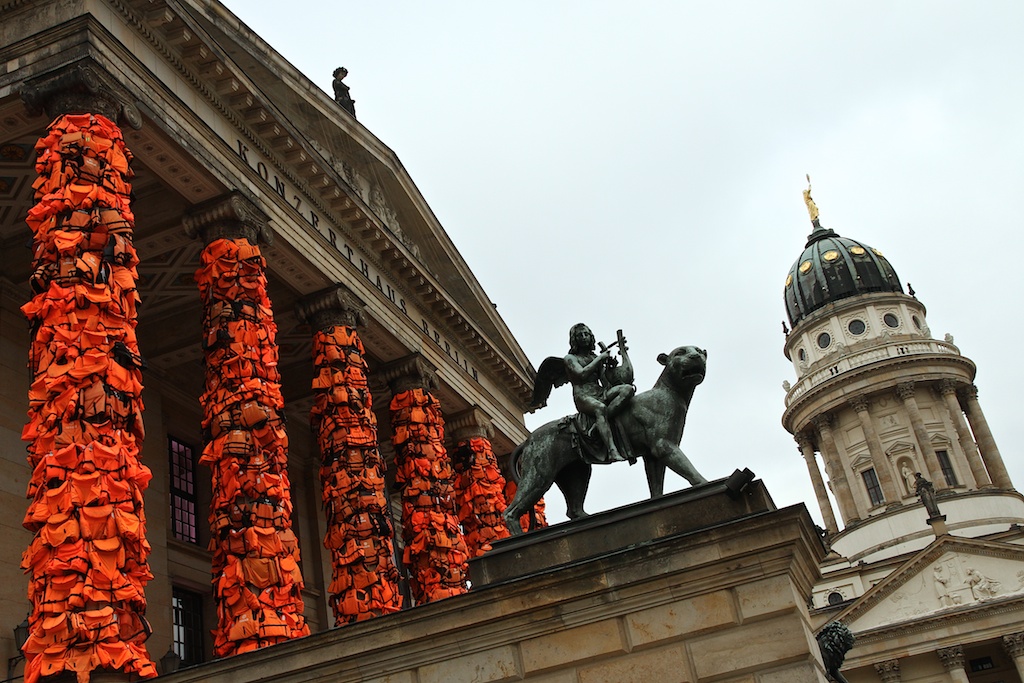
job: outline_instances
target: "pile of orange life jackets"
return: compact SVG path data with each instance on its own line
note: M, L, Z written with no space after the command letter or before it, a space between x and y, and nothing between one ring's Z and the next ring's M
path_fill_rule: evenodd
M29 574L30 634L24 646L26 683L69 671L84 683L95 669L117 671L145 678L157 675L144 643L152 630L145 618L144 586L150 579L142 495L152 476L139 459L143 431L141 370L143 365L136 340L138 259L132 242L134 221L129 205L130 154L116 125L101 115L60 116L37 143L35 200L26 220L34 235L32 300L21 308L31 325L29 412L23 434L32 471L27 494L31 502L22 524L36 535L23 555L22 568Z
M456 494L459 520L462 526L466 543L471 557L477 557L491 549L490 542L510 535L501 516L507 504L504 495L505 481L500 471L489 440L480 436L458 442L452 460L457 476Z
M524 532L547 527L548 525L545 514L545 503L542 497L535 505L533 510L524 514L520 518L520 526ZM509 477L505 484L505 488L504 492L506 501L510 502L514 499L517 487L514 481Z
M311 411L311 425L317 437L322 457L320 474L327 527L324 543L331 553L333 576L329 589L329 600L338 626L397 611L401 608L402 598L398 590L399 575L393 557L393 530L385 498L384 464L378 449L376 422L367 381L365 352L356 330L343 326L336 326L314 334L313 353L317 374L313 381L314 405Z
M205 389L201 397L205 446L201 460L213 470L213 491L210 516L213 581L219 621L214 633L214 650L217 657L229 656L309 634L303 615L302 581L296 537L291 528L290 486L287 475L287 437L283 419L275 325L266 286L265 261L258 247L243 239L216 239L204 249L196 278L204 308Z
M427 391L418 388L399 393L392 398L390 409L396 458L396 484L401 494L404 549L403 561L409 572L412 594L417 605L464 593L467 589L468 553L455 513L453 498L453 473L443 441L443 422L438 401Z

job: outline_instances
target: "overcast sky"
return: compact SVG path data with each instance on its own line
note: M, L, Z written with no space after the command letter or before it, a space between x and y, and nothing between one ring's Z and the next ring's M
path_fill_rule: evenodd
M640 391L650 387L660 371L655 355L686 343L709 349L708 377L694 397L682 447L705 477L718 478L747 466L764 480L779 507L805 501L819 524L821 516L795 443L781 426L785 380L795 381L794 370L782 353L783 283L811 228L800 193L810 172L823 225L884 251L904 283L912 282L936 338L950 331L962 352L977 363L980 400L1017 487L1024 486L1021 353L1022 217L1024 213L1024 2L604 2L339 2L235 0L226 3L256 32L328 93L334 67L345 65L359 120L395 151L536 367L546 356L565 354L569 326L583 320L606 342L622 327L629 341ZM592 512L640 500L647 494L641 465L597 468L587 507ZM562 387L549 407L527 419L531 428L571 411L570 389ZM559 493L548 495L552 520L565 519ZM667 487L682 488L685 482L669 473Z

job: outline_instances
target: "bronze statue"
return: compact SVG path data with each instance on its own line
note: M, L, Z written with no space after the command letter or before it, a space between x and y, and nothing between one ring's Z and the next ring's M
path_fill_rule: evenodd
M936 499L934 485L928 480L923 477L919 471L915 475L915 492L923 504L929 515L929 519L934 519L941 516Z
M660 354L657 361L666 367L651 390L632 395L632 391L614 390L611 398L603 403L607 414L618 410L610 429L620 452L627 451L634 457L643 457L651 498L663 495L665 468L673 470L694 486L707 481L694 467L679 447L690 401L697 385L704 380L707 352L694 346L681 346L667 354ZM611 461L595 447L577 415L546 423L535 431L510 454L510 468L518 484L516 495L504 512L505 523L513 534L522 533L517 521L529 509L556 483L566 498L568 518L573 520L587 516L583 505L593 465ZM584 369L593 363L604 368L603 387L612 388L632 384L632 368L624 354L622 367L609 362L608 346L593 361L585 362L586 354L574 360ZM558 367L550 358L541 365L534 394L535 402L543 404L552 387L569 382L568 355L565 360L559 359L565 376L558 374ZM621 351L625 344L620 331L618 345ZM632 397L622 398L627 392Z
M354 118L355 114L354 99L351 98L349 86L342 81L348 74L348 70L344 67L339 67L333 71L333 87L335 100L337 104L350 113Z
M816 636L826 673L831 680L837 683L848 683L844 676L839 671L845 659L845 656L853 646L855 642L855 637L848 627L841 622L834 621L825 625Z

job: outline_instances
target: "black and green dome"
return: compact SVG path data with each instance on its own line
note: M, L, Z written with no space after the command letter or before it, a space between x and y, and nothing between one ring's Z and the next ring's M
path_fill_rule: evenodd
M836 301L868 292L903 292L902 286L894 269L880 251L854 240L840 236L830 229L823 228L815 222L815 229L808 238L804 251L792 266L786 280L784 296L789 320L793 326L814 311Z

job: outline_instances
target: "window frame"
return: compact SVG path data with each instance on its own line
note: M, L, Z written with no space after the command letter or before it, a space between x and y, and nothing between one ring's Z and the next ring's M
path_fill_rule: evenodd
M168 434L169 491L170 495L170 534L175 540L199 545L198 504L198 496L196 476L198 463L195 449L191 444Z
M871 507L878 507L885 504L886 500L883 492L876 472L874 468L867 468L860 473L866 490Z

